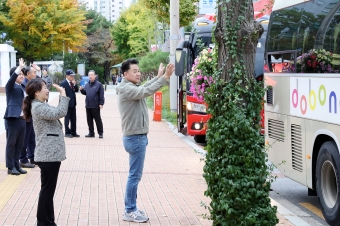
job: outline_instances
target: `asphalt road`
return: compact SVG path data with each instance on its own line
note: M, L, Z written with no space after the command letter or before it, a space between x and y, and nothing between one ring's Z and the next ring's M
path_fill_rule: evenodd
M308 189L304 186L288 178L287 178L276 169L272 172L279 177L272 183L270 197L292 212L306 222L313 226L328 225L326 221L323 218L318 198L317 196L308 196ZM196 144L203 149L206 144L204 143ZM190 136L186 136L190 140L195 143L194 139Z

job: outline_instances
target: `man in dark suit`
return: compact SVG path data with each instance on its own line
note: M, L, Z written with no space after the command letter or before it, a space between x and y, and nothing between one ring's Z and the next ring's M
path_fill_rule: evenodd
M66 78L62 83L61 81L60 86L64 88L66 92L66 96L70 98L68 110L67 114L64 118L65 133L65 137L71 138L75 137L79 137L81 136L76 133L76 93L74 93L79 91L79 89L74 77L75 73L70 69L66 71ZM69 128L69 124L71 124L71 129Z
M19 67L15 68L15 67L10 70L10 78L7 83L5 87L6 91L6 101L7 105L4 117L6 133L7 142L6 143L6 166L8 169L8 174L15 175L26 174L27 172L20 167L19 162L19 158L21 150L22 150L25 136L26 122L23 118L22 105L25 94L24 87L22 84L24 77L21 70L26 66L22 57L19 61Z
M33 122L31 118L30 120L26 122L26 129L24 143L20 156L20 163L21 167L26 168L33 168L35 167L34 160L34 153L36 145L34 128L33 127ZM40 72L40 67L34 64L29 65L31 66L26 67L23 69L23 73L25 77L23 82L21 84L25 87L28 82L33 79L37 77L37 72Z

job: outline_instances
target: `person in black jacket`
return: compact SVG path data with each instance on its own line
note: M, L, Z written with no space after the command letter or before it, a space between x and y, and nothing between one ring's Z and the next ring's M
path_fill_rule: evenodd
M84 88L80 86L80 90L83 95L86 95L85 104L86 102L86 109L87 121L89 129L89 134L84 136L87 137L95 137L93 121L94 118L97 128L98 135L99 133L99 138L103 138L103 125L102 120L100 114L100 109L102 109L104 104L104 90L102 84L98 81L96 79L96 75L94 70L90 70L88 74L88 75L90 82L86 84Z
M64 118L65 133L65 137L71 138L75 137L79 137L81 136L77 134L76 129L76 119L77 121L76 114L76 94L79 90L78 86L74 78L75 74L70 68L69 70L66 70L66 79L60 83L60 86L64 88L66 92L66 96L70 98L68 110L67 114ZM71 129L69 128L69 124L71 124Z
M26 174L27 172L20 167L19 162L19 157L23 147L24 143L26 127L26 122L23 117L22 107L22 103L25 95L25 90L22 84L24 77L22 70L25 66L25 61L21 57L19 60L19 65L17 68L15 67L10 70L10 77L5 87L6 91L6 101L7 105L5 113L4 118L6 133L6 166L8 169L8 174L15 175Z

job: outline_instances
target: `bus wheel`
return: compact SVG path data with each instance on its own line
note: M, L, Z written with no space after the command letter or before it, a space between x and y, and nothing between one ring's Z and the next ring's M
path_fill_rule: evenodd
M339 152L335 142L331 141L326 141L321 147L318 156L316 167L316 188L319 201L322 207L322 211L325 219L330 225L340 225L340 193L339 179L340 159Z
M206 141L206 136L204 135L194 135L194 139L196 143L205 143Z

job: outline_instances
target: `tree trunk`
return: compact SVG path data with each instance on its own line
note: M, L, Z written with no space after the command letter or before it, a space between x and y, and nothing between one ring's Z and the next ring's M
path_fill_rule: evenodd
M205 195L210 197L210 218L214 225L226 225L230 226L249 225L264 225L272 226L277 225L276 208L271 206L269 197L270 185L272 179L266 164L266 156L263 137L260 133L260 112L262 107L264 92L263 83L255 81L254 72L255 52L258 40L263 32L262 26L254 20L252 0L220 0L217 2L218 8L218 13L216 28L214 32L217 49L218 70L213 77L214 82L210 84L204 97L209 107L209 113L211 117L208 122L207 139L207 152L204 170L204 177L208 186Z
M107 84L110 84L108 83L108 79L110 72L110 65L108 61L107 61L103 64L104 68L104 79Z
M245 64L245 76L249 78L253 78L254 74L255 51L256 51L258 40L261 36L263 32L263 28L259 23L254 20L253 2L249 0L241 0L237 1L233 0L229 1L222 1L220 0L218 4L223 3L218 8L216 29L214 33L219 50L218 57L218 68L222 70L222 78L228 82L231 79L228 70L232 68L233 62L239 62L243 61ZM239 30L227 31L227 28L238 23L240 24ZM242 54L227 54L232 50L238 50L243 49ZM244 19L238 20L240 14ZM226 18L226 14L232 16ZM244 40L245 36L248 39ZM230 44L236 44L231 46Z

